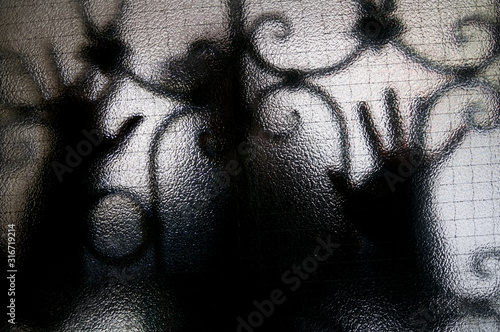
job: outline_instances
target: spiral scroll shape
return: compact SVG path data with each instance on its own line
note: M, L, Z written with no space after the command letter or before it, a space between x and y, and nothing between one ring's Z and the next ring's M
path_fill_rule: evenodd
M444 15L438 5L436 8L431 8L429 12L417 12L402 20L405 32L396 38L392 43L414 61L419 63L431 70L439 73L463 76L469 76L487 66L498 56L499 50L498 42L499 38L498 15L488 17L485 13L473 12L468 16L456 17L453 22L449 16L460 15L453 13ZM445 20L441 28L435 27L434 31L425 36L421 36L423 27L417 26L418 16L424 21L427 14L440 16L442 14ZM401 12L407 15L412 5L404 2L398 6L402 7ZM469 10L474 11L479 4L474 3ZM490 12L494 13L495 9L491 7ZM482 4L489 9L488 5ZM417 22L412 22L413 18ZM444 30L439 32L440 28ZM425 38L426 42L422 43Z

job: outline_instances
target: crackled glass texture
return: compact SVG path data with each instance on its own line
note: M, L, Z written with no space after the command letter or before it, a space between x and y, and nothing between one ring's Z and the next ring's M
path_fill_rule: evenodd
M362 331L500 332L500 3L496 0L111 0L0 0L0 243L6 298L2 303L1 331L275 331L298 332Z

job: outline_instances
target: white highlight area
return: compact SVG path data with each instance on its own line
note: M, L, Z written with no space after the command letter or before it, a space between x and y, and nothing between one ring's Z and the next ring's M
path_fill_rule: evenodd
M433 198L437 209L436 214L439 218L438 222L443 234L444 249L448 258L441 264L446 264L448 273L446 283L451 286L454 292L461 296L476 298L487 298L498 296L500 289L500 263L498 255L500 246L500 129L479 133L475 132L469 135L443 168L441 173L437 176ZM474 260L472 255L478 255L479 259ZM480 252L486 253L481 257Z
M115 136L123 124L130 118L138 115L142 116L143 120L121 147L120 147L98 166L96 178L96 185L98 189L124 189L138 196L142 199L141 203L148 205L149 201L148 167L149 163L149 151L155 130L164 118L171 114L178 104L164 97L156 95L126 78L118 83L103 107L102 116L99 122L99 129L108 136Z

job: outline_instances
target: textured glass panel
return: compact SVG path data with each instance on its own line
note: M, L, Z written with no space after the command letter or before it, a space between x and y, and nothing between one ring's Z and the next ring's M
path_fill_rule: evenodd
M415 331L500 331L500 10L498 1L324 0L188 0L184 1L132 0L2 0L0 4L0 236L7 296L1 328L8 331Z

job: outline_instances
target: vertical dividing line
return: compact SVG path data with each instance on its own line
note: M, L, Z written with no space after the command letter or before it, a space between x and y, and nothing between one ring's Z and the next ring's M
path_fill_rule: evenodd
M249 218L245 212L246 208L243 204L248 201L248 194L249 182L243 160L238 151L239 144L246 141L252 116L244 98L244 85L245 69L243 65L243 58L248 46L244 26L245 22L244 11L245 0L228 0L230 23L230 36L231 40L230 51L230 92L232 101L231 112L233 124L232 140L233 150L233 155L243 170L238 176L231 178L234 180L232 188L235 199L231 201L236 204L229 211L230 215L226 225L229 238L225 250L229 266L224 269L229 272L227 277L231 279L231 285L228 290L228 300L233 303L228 303L228 313L235 317L228 317L228 329L235 330L236 320L242 299L246 297L241 295L244 288L242 284L242 269L243 261L242 224L247 223Z

